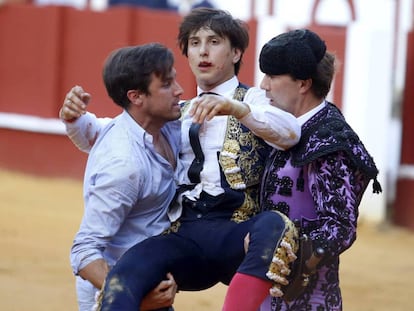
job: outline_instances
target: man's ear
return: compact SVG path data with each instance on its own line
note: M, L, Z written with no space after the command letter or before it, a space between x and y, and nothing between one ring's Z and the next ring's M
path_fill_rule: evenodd
M301 82L301 91L304 93L308 91L312 86L312 79L311 78L304 80L300 80Z
M241 59L242 55L242 51L240 49L236 48L234 48L233 63L234 64L235 64Z
M143 93L137 90L130 90L127 92L127 96L129 100L132 104L141 104L142 102Z

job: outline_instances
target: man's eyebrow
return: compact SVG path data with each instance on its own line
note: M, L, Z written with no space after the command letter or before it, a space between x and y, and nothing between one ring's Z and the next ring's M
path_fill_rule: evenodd
M213 35L208 35L207 37L208 39L217 38L223 38L223 37L217 34L211 34ZM189 40L194 39L200 39L200 36L192 35L194 36L190 36L189 39Z

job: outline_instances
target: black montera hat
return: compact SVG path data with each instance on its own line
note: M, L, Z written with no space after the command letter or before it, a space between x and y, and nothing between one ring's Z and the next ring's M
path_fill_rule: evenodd
M291 74L294 78L304 80L312 77L316 70L317 65L322 59L326 51L326 43L315 33L305 28L300 30L293 30L276 36L264 45L260 53L259 63L261 71L266 74L272 75Z

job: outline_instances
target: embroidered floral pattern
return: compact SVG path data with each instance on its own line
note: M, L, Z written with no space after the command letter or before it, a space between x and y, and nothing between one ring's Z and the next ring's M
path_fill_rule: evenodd
M236 140L226 140L223 145L223 149L220 155L220 162L227 179L227 181L233 189L239 190L243 190L246 188L246 184L244 182L241 174L241 170L236 161L238 159L238 155L240 151L240 146Z
M255 202L253 198L257 198L257 192L255 189L249 188L250 189L246 189L246 192L245 199L242 206L235 210L235 211L232 216L231 220L238 223L247 220L259 212L259 206L256 201Z
M274 282L274 284L270 290L271 296L276 297L282 297L283 293L281 287L288 284L287 278L291 272L290 268L292 263L297 257L295 255L298 249L298 232L296 227L290 219L283 214L279 213L282 217L285 223L286 227L285 231L278 246L275 251L273 257L272 262L266 275L268 278Z
M162 234L166 234L179 232L178 231L181 225L181 222L178 220L177 220L172 223L171 223L170 227L162 232Z
M266 143L255 136L243 126L238 120L233 117L228 117L227 134L219 159L220 164L226 177L226 180L232 189L244 189L251 186L257 186L260 182L263 173L265 160L261 154L268 151Z

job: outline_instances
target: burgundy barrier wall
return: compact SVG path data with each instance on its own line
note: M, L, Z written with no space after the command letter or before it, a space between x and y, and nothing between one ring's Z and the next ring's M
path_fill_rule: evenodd
M60 48L59 40L61 33L62 10L54 7L39 9L28 6L21 7L5 7L0 10L0 111L5 112L11 112L29 114L48 117L56 116L57 103L58 95L61 91L59 82L60 78Z
M81 152L69 142L67 138L62 136L11 130L4 129L0 129L0 167L4 169L32 174L37 176L60 177L79 179L83 177L87 154Z
M407 56L406 75L402 111L402 135L401 158L401 164L403 165L414 166L414 124L413 120L414 112L414 38L414 32L410 32L408 35L407 48ZM393 208L393 219L396 224L413 229L414 229L414 180L412 176L407 177L399 177L397 181L396 190L396 197Z
M102 66L109 52L122 46L154 42L164 43L174 51L179 81L185 91L183 99L195 96L196 84L186 59L179 51L176 41L181 16L173 12L156 11L132 8L111 8L104 12L82 11L66 7L37 7L29 5L15 5L0 8L0 112L6 112L50 118L56 118L63 99L66 93L73 85L78 84L82 86L93 95L90 109L99 116L116 115L121 111L107 97L101 78ZM42 134L0 128L0 167L39 175L82 178L86 156L76 149L64 135ZM244 57L244 62L239 79L248 84L253 84L256 59L255 49L252 44ZM251 42L256 42L256 20L248 21L250 32Z

